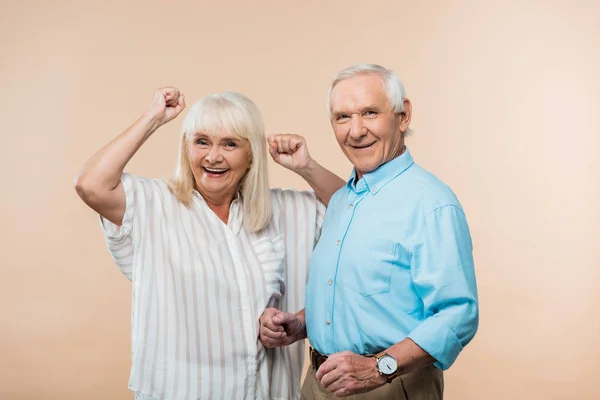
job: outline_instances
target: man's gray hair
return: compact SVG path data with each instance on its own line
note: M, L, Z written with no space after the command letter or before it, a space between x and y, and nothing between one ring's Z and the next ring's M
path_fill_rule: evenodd
M404 111L404 105L403 101L406 96L404 85L393 71L385 68L379 65L373 64L362 63L350 66L339 72L334 78L329 88L327 100L327 107L331 118L331 95L334 88L339 82L348 79L361 75L375 74L381 77L389 101L392 106L395 113L400 113Z

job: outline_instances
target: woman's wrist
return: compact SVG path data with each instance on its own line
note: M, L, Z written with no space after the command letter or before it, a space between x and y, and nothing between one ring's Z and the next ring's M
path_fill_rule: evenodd
M151 110L148 110L139 118L137 122L143 130L147 132L147 136L149 136L162 126L162 120L161 115L151 112Z

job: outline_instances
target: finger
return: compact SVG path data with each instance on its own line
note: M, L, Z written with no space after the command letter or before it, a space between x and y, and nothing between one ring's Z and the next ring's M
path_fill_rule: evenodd
M277 339L272 339L261 335L260 337L260 341L262 342L264 346L270 348L279 347L283 345L283 340Z
M335 369L325 374L324 374L320 381L323 386L332 391L336 390L343 386L341 384L339 381L341 377L341 374Z
M291 147L292 152L294 152L296 151L304 145L304 139L299 136L297 136L291 140L292 143L290 147Z
M273 159L277 162L279 159L279 154L277 150L277 144L273 141L271 142L269 142L269 152Z
M298 141L296 138L292 137L290 137L287 142L288 150L289 153L294 153L297 149L298 145Z
M275 142L277 145L277 151L279 154L284 153L284 150L283 143L281 135L279 135L275 137Z
M351 395L353 393L346 388L342 387L332 392L338 397L347 397Z
M171 94L171 95L166 98L166 104L171 107L174 107L178 105L179 101L179 95L174 93Z
M184 109L186 105L185 102L185 98L183 94L182 93L179 97L178 103L177 103L176 107L175 107L178 114Z
M276 339L272 339L267 337L261 336L260 339L263 344L267 347L271 348L276 347L280 347L285 345L285 341L284 340Z
M272 317L261 318L261 325L266 328L272 331L277 332L283 332L285 328L281 325L274 322Z
M260 318L258 319L263 320L261 319L265 318L271 319L280 312L278 309L271 307L267 307L263 312Z
M343 378L342 376L339 376L339 378L330 383L327 387L328 390L334 393L341 391L344 392L347 385L347 383Z
M332 354L328 357L328 360L334 360L340 358L340 357L349 356L355 355L356 354L350 351L346 350L344 351Z
M283 152L289 154L293 153L293 152L291 148L291 139L289 135L286 135L281 138L281 140Z
M155 91L153 99L153 103L157 104L161 104L161 105L165 104L166 101L165 100L164 93L159 89Z
M167 105L171 106L175 106L178 104L179 100L180 93L178 89L177 88L167 87L165 91L165 99L167 103Z
M261 336L264 336L270 339L276 340L280 340L285 338L287 335L285 331L275 331L263 327L260 331Z
M323 376L331 371L333 371L336 367L337 366L335 360L331 363L330 358L329 358L320 366L315 375L316 379L321 380Z
M280 325L292 323L297 321L298 319L295 314L284 312L278 314L273 317L273 323Z
M161 90L163 96L166 100L170 100L173 96L173 89L168 87L166 87Z

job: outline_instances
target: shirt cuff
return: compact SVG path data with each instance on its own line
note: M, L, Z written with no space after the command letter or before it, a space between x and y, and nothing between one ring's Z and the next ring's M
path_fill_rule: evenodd
M434 315L425 320L407 336L412 340L420 347L436 359L435 366L442 370L447 370L454 362L463 348L455 333L449 328L439 316Z

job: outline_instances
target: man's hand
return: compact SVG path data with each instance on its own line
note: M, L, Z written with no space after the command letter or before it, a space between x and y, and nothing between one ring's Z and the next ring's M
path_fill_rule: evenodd
M265 347L270 348L286 346L306 337L306 329L304 321L304 313L303 309L299 314L294 314L286 312L282 312L274 308L266 308L259 320L260 325L259 334L260 339Z
M293 134L277 134L268 136L269 151L274 161L286 168L291 170L301 175L302 170L307 169L313 161L309 153L304 137Z
M377 360L373 357L366 357L347 351L333 354L321 365L316 373L316 379L321 382L322 386L332 392L339 397L343 397L368 392L384 385L387 381L385 377L381 375L377 369Z

